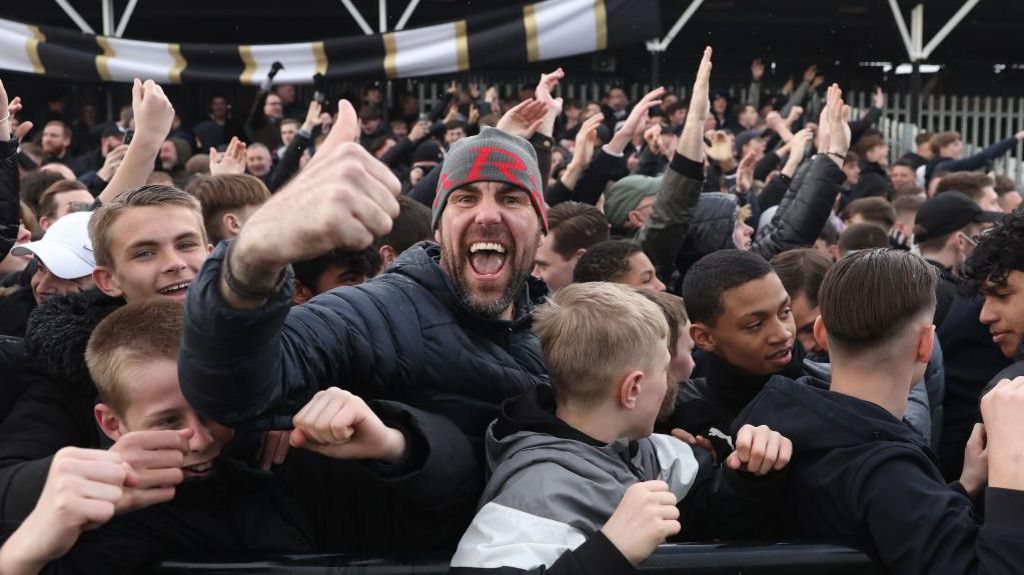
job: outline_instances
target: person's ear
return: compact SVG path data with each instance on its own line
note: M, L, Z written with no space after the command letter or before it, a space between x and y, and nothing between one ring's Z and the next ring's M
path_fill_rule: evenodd
M571 261L577 261L585 254L587 250L583 248L581 248L576 251L574 255L572 256Z
M619 388L618 398L620 406L631 411L636 408L642 389L644 375L643 371L635 370L625 374L619 384Z
M294 283L294 288L292 300L292 305L299 305L305 303L315 295L310 288L303 284L300 280L296 279Z
M39 219L39 226L41 230L45 232L50 226L53 222L51 220L48 216L44 216Z
M381 271L389 267L397 257L397 253L393 247L389 245L381 245L378 250L382 262Z
M103 266L96 266L92 273L94 284L105 294L111 297L122 297L124 293L113 271Z
M119 417L114 412L110 406L104 403L99 403L94 406L94 415L98 425L106 436L113 441L117 442L123 433Z
M813 327L813 335L816 342L821 349L827 352L829 348L828 346L827 331L825 325L821 316L819 315L815 320Z
M227 212L222 215L222 228L224 231L226 237L237 237L241 231L242 223L234 213Z
M837 243L832 245L828 246L828 251L833 262L839 261L839 248Z
M926 364L930 361L934 345L935 326L931 323L922 327L919 333L916 354L916 358L918 363Z
M690 325L689 332L692 340L695 346L707 352L713 353L716 348L716 344L714 336L704 323L696 322Z
M439 225L438 227L434 232L434 241L437 243L441 243L442 239L441 236L441 229Z
M640 212L637 210L633 210L628 213L627 219L628 227L638 228L642 227L644 222Z

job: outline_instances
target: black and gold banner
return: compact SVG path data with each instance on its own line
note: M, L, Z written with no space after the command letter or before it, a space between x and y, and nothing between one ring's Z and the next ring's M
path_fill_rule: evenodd
M259 84L276 60L285 66L275 79L281 83L310 83L315 73L322 73L329 79L368 78L401 78L461 72L541 61L637 44L656 37L660 31L658 0L548 0L538 3L496 10L452 22L377 35L328 39L314 42L254 45L195 44L169 44L90 35L64 29L31 25L0 19L0 69L39 74L69 80L128 82L137 77L164 83L192 81L235 82L248 85Z

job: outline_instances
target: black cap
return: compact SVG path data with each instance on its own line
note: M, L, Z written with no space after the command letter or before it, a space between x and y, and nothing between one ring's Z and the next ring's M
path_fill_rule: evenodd
M1006 214L999 212L983 211L976 203L963 193L954 191L939 193L925 201L917 212L915 223L915 239L918 243L953 233L972 223L1000 222Z
M433 140L425 140L419 144L414 152L413 163L417 164L421 162L439 162L443 161L444 157L443 149L440 144Z
M101 138L115 137L124 138L124 133L118 127L114 126L108 126L102 131Z

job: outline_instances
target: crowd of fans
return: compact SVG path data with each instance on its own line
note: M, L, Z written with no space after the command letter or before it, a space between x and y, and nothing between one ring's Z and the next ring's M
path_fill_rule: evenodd
M689 101L658 88L631 103L619 87L590 103L556 97L561 68L514 94L454 83L424 114L411 94L390 109L378 88L367 88L360 102L297 102L294 86L265 84L244 124L221 96L211 98L208 120L187 128L157 83L134 81L131 106L101 124L93 107L72 122L58 103L23 103L0 84L0 180L0 509L2 574L145 572L164 558L230 552L448 553L454 573L630 573L664 541L819 539L859 547L891 573L1021 573L1024 569L1024 215L1014 182L985 168L1024 139L1024 131L968 157L957 132L925 134L891 166L889 144L875 127L887 104L880 89L854 122L841 90L810 68L797 81L773 87L755 60L746 103L711 89L711 48L700 60Z

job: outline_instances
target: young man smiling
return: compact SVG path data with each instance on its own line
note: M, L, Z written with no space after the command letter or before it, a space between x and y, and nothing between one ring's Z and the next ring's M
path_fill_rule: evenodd
M293 283L286 269L289 262L306 260L333 249L359 250L387 232L399 208L394 198L400 185L388 168L355 143L359 129L350 103L340 102L339 121L306 169L251 217L235 241L217 247L189 290L184 338L179 366L184 395L200 414L232 426L285 427L304 399L316 391L334 384L369 398L401 396L410 405L447 416L465 433L480 442L501 401L547 379L536 338L529 333L530 312L547 291L529 276L538 244L546 228L540 173L533 148L523 138L492 128L454 144L443 165L432 212L436 243L422 242L405 251L385 273L359 286L339 288L289 310Z

